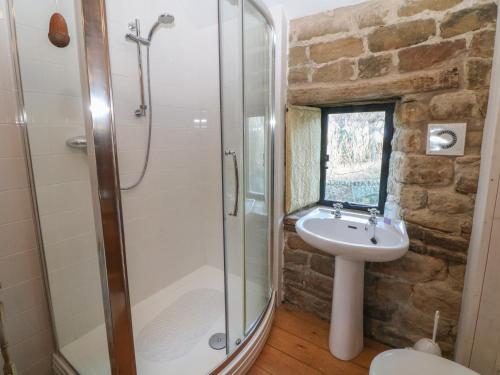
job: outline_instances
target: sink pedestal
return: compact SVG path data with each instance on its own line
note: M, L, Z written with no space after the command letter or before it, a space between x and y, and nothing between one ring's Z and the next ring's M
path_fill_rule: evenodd
M353 261L340 256L336 256L335 265L333 299L329 343L329 347L332 354L336 357L342 360L351 360L360 354L363 349L363 304L364 282L364 270L365 262L361 261Z
M298 220L295 226L297 232L302 239L310 245L336 257L335 266L332 315L329 344L331 353L336 357L342 360L350 360L360 354L363 349L363 305L364 271L365 262L389 262L403 257L408 252L409 240L403 221L395 221L391 226L380 220L376 225L377 231L377 241L373 241L374 231L364 230L369 222L372 226L373 218L358 212L342 211L340 216L337 212L332 213L332 209L318 208Z

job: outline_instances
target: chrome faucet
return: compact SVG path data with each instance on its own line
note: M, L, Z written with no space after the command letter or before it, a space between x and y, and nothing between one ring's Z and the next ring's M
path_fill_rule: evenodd
M372 236L370 240L374 245L378 244L378 241L376 237L376 231L378 219L377 215L381 213L375 208L372 208L368 210L370 216L368 220L368 224L364 227L367 232L368 228L369 227L373 227L373 231Z
M342 214L341 210L343 209L343 204L341 203L335 203L333 206L334 210L333 213L335 218L342 218Z
M377 215L380 214L379 210L378 210L375 208L370 208L372 209L368 209L368 211L370 215L369 220L368 218L368 223L371 225L376 225L378 221Z

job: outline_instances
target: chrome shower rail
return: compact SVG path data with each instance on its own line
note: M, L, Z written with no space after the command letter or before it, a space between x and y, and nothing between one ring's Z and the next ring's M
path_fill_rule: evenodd
M136 109L134 113L136 117L142 117L146 116L146 112L147 106L145 102L144 77L143 76L142 51L141 45L138 41L137 43L138 70L141 102L138 109ZM136 37L140 37L140 23L139 19L135 19L133 22L129 23L129 29L134 32ZM134 35L132 34L126 34L129 35Z

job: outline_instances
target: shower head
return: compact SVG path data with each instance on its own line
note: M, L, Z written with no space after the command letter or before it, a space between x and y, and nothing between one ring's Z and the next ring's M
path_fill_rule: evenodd
M173 15L167 14L161 14L158 18L158 23L165 24L170 24L174 22L175 21L175 17Z
M153 34L160 25L167 25L171 24L175 21L175 17L173 15L167 14L160 14L157 21L152 27L148 35L147 39L151 42Z

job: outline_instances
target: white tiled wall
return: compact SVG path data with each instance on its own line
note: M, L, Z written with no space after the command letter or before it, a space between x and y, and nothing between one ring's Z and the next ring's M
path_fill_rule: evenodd
M137 17L141 23L142 34L146 35L160 13L169 13L175 16L175 26L159 27L156 32L150 49L153 108L153 123L152 146L149 168L142 184L134 190L122 193L128 270L132 303L138 302L205 264L222 268L223 262L220 144L217 0L202 1L190 0L166 0L128 1L112 0L107 2L114 104L120 172L122 185L127 185L136 180L143 166L147 136L147 119L133 116L140 102L136 44L125 39L129 23ZM146 52L143 48L144 69Z
M48 272L52 304L58 341L61 348L98 326L104 323L101 289L87 155L81 151L68 148L65 143L68 138L85 134L76 26L75 19L78 0L13 0L15 15L18 47L29 138L44 247ZM67 48L57 48L48 41L47 34L50 17L55 12L61 13L67 22L71 40ZM30 215L30 207L24 203L28 193L24 191L14 196L5 196L6 209L11 209L16 221Z
M8 21L6 17L6 5L4 0L0 0L0 285L0 299L5 309L5 327L11 353L17 369L21 375L38 375L51 374L51 355L53 347L47 306L43 290L39 252L37 247L23 151L21 131L16 122L16 98L8 34ZM0 368L4 365L0 358Z

